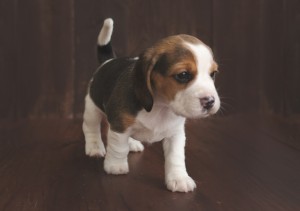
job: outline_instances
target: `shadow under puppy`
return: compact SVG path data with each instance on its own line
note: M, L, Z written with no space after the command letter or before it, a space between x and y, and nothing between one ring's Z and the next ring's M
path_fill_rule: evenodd
M144 148L141 142L151 143L163 140L163 145L165 160L165 181L168 189L172 191L186 192L195 190L196 184L186 171L184 147L185 149L185 133L184 126L186 118L201 118L206 117L217 112L220 106L220 100L214 85L214 78L218 67L213 58L211 49L195 37L187 35L171 36L161 40L151 47L147 49L137 58L115 58L110 41L113 28L113 19L106 19L98 37L98 58L101 65L94 74L89 86L88 94L85 99L85 106L83 128L86 144L85 149L88 156L105 156L104 165L105 171L110 174L125 174L129 172L127 157L130 151L142 151ZM101 138L100 129L101 121L108 121L109 125L107 136L107 146L106 150Z

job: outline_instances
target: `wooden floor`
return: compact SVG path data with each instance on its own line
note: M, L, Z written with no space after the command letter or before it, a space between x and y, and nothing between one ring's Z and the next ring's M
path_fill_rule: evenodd
M99 210L166 210L179 211L201 210L208 211L212 210L263 211L278 211L300 210L300 123L292 123L279 118L254 115L237 115L197 121L190 121L187 125L187 138L186 156L188 172L196 181L198 187L194 192L185 194L168 192L164 184L163 155L160 142L146 147L144 153L130 154L129 158L130 172L127 176L116 176L106 175L103 169L103 159L94 159L84 156L84 143L80 120L36 120L11 122L5 121L0 122L0 211L45 210L53 211Z

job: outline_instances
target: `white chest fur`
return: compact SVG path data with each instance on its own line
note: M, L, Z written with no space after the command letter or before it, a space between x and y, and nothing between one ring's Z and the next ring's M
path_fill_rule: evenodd
M175 115L168 107L162 106L154 105L151 112L142 111L138 113L135 124L131 128L131 137L137 140L144 142L152 143L154 142L161 141L163 138L170 137L181 127L185 124L185 118Z

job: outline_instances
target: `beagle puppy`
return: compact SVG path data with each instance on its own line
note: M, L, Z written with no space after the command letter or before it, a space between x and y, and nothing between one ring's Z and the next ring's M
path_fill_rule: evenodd
M144 147L141 142L152 143L162 140L165 159L165 180L167 188L172 191L186 192L193 191L196 186L195 182L188 174L186 169L184 148L186 139L184 125L187 118L203 118L216 113L220 106L220 100L214 84L214 80L218 67L213 57L211 49L197 38L187 35L181 35L171 36L161 40L135 58L116 58L110 42L113 28L113 19L106 19L98 37L98 59L101 65L94 74L89 84L88 93L85 99L85 106L83 128L86 143L85 150L88 156L105 157L104 164L104 170L109 174L127 174L129 170L127 156L130 151L143 151ZM102 143L100 126L102 121L108 121L109 125L107 133L107 149Z

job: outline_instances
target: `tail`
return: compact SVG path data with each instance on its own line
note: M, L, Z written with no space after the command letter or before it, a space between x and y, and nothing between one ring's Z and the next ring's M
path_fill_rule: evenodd
M99 63L101 64L107 60L110 59L115 58L115 54L112 48L111 41L111 37L113 29L113 20L110 18L109 18L105 20L102 28L98 36L97 49L97 55Z

